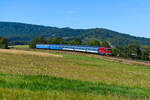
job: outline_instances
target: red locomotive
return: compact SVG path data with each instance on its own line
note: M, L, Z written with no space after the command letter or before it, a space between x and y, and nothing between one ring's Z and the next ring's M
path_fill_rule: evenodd
M111 48L101 47L99 49L99 53L103 55L112 55L112 49Z

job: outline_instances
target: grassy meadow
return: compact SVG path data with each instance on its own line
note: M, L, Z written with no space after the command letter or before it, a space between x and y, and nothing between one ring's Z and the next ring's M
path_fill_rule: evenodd
M142 65L128 64L123 63L118 61L112 61L106 60L99 58L87 56L89 54L73 54L59 53L54 51L53 54L64 56L62 57L47 56L43 56L24 54L16 54L0 52L0 98L7 100L13 100L11 99L18 100L150 100L150 67ZM48 51L34 50L38 53L39 52L47 53ZM18 45L17 49L23 49L28 47L26 45L22 48ZM53 52L48 52L51 53Z
M14 46L8 46L11 48L16 48L20 49L29 48L29 45L16 45Z

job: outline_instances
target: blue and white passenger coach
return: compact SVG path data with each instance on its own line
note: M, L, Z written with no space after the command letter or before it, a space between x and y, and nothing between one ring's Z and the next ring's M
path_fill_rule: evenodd
M53 44L36 44L36 48L39 49L48 49L59 50L63 50L76 51L85 52L94 53L107 55L111 55L112 53L112 52L111 48L100 47L90 46L75 45L67 45Z

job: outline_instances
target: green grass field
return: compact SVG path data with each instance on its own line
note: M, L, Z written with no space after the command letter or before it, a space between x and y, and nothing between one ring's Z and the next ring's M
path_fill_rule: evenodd
M54 52L54 54L62 55L64 57L42 56L32 55L4 53L0 52L0 98L7 100L13 100L11 99L18 100L48 100L150 100L150 67L141 65L127 64L117 61L111 61L93 57L87 56L87 54L72 54L58 53ZM36 50L38 54L38 52L46 52L42 51Z

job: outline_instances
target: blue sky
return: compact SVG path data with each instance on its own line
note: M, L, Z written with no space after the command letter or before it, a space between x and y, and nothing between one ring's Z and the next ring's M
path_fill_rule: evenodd
M18 22L34 24L50 26L58 27L62 27L81 28L87 29L88 28L105 28L113 30L120 32L143 37L149 37L150 39L150 0L0 0L0 21Z

